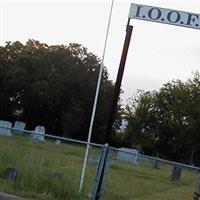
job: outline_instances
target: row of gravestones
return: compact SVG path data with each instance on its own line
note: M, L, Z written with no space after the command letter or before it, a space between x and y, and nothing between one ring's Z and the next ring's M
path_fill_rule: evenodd
M19 121L15 121L14 125L12 127L12 123L8 121L2 120L0 120L0 136L8 136L17 135L22 133L25 132L26 123ZM35 130L31 131L31 133L30 135L32 139L40 141L44 141L45 127L43 126L37 126L36 125Z
M133 164L137 164L138 160L138 151L136 149L122 148L118 148L117 159L118 161L125 162ZM90 156L88 160L91 164L98 164L100 158L95 156Z
M122 148L117 149L119 150L117 154L117 160L124 162L130 163L133 164L138 164L136 163L140 160L143 160L143 158L139 157L138 151L136 149ZM171 180L174 181L179 181L181 176L182 170L183 169L179 166L174 165L171 176ZM153 161L153 168L158 169L160 169L160 161L156 159L154 160ZM144 159L145 161L145 158Z

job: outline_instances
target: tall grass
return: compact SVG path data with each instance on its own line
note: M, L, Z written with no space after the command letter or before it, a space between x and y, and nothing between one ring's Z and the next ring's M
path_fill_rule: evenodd
M171 182L171 175L173 167L165 165L161 165L159 170L152 167L152 163L148 162L140 162L134 165L117 162L115 162L111 167L108 174L106 186L107 186L105 195L105 199L110 200L110 199L117 200L192 200L194 192L196 187L198 176L196 172L185 170L183 169L180 181Z
M29 198L45 200L57 199L61 200L68 199L81 199L80 195L77 192L77 183L79 176L79 170L77 167L73 168L71 164L78 159L73 155L73 159L71 159L71 163L67 162L67 157L65 153L66 149L62 148L62 145L58 148L53 144L48 143L40 144L37 143L24 138L1 138L0 153L0 187L1 191L15 193ZM7 168L17 168L17 177L15 182L9 183L4 180L3 177ZM77 154L81 153L76 150Z
M86 176L84 183L84 190L82 194L78 193L79 182L83 160L85 147L65 144L56 145L50 141L42 143L35 142L27 138L21 137L0 137L0 191L6 192L19 195L28 199L47 200L75 200L88 199L88 193L91 191L95 176L96 169L96 165L92 164L88 164ZM106 176L105 187L105 192L104 199L107 200L188 200L192 199L198 176L196 173L184 170L183 170L180 182L172 182L170 179L172 167L161 165L160 170L153 169L151 163L143 161L135 165L123 163L114 160ZM16 168L18 172L16 181L9 183L3 179L6 168ZM90 151L90 155L96 156L100 154L100 150L91 147ZM115 152L113 159L116 155L116 154Z

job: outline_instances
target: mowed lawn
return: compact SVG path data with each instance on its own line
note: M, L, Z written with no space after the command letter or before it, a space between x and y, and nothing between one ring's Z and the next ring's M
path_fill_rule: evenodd
M89 164L87 170L86 177L84 183L84 189L82 194L78 193L80 178L85 150L84 146L72 144L61 144L57 145L50 141L40 143L24 137L4 137L0 136L0 191L18 195L28 199L43 200L70 200L87 199L92 189L92 185L94 181L96 170L96 164ZM172 167L161 165L160 170L153 169L151 163L144 162L140 162L134 165L118 162L114 160L106 176L105 185L105 192L104 199L107 200L188 200L193 199L193 195L195 190L198 175L193 172L183 170L180 182L171 182L170 178L172 169ZM10 167L18 170L16 181L8 183L4 179L5 170ZM90 149L90 156L96 156L100 154L100 149L93 148Z

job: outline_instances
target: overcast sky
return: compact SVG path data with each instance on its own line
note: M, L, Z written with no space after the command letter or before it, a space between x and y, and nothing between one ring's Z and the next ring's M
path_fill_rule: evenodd
M30 38L35 39L48 44L67 44L75 42L81 44L86 47L100 58L102 57L104 43L111 2L111 0L45 0L0 0L0 44L4 45L6 41L20 41L24 43ZM137 89L152 90L158 89L165 83L173 79L178 79L185 80L191 77L193 71L200 70L200 30L193 29L143 21L134 20L130 21L134 27L129 51L122 85L124 92L123 98L124 100L133 95ZM115 0L104 64L107 66L110 79L115 81L120 59L122 49L125 35L125 31L130 5L132 3L136 3L198 13L200 14L200 1L182 0L135 0L131 1L127 0Z

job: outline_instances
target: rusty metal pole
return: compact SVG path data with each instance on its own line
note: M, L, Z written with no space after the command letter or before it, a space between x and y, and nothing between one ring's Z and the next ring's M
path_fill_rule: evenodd
M125 39L122 53L119 67L116 81L115 86L115 87L112 99L111 107L108 119L106 130L106 135L105 142L108 143L109 143L111 138L112 128L114 123L116 111L117 109L117 105L120 93L120 89L123 76L126 60L128 51L131 38L133 26L129 25L130 19L129 17L128 21L127 26Z

